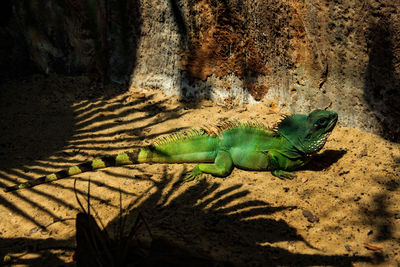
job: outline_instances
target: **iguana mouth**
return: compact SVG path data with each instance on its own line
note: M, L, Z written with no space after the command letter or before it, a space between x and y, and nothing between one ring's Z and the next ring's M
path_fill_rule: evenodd
M338 118L337 114L335 117L335 118L330 121L328 126L326 128L324 132L324 134L328 133L329 133L329 135L335 126L337 122Z
M321 150L324 146L326 142L337 122L337 115L336 118L332 119L322 135L317 141L313 142L311 146L313 151L313 153L315 153Z

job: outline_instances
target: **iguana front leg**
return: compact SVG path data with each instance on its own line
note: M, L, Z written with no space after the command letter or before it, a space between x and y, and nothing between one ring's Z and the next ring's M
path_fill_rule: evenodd
M297 177L297 175L293 173L286 171L283 170L284 166L281 166L284 161L285 163L291 159L286 159L282 154L273 150L269 150L271 151L268 151L267 155L269 170L271 170L272 175L273 175L281 179L293 179Z
M289 179L291 180L297 177L297 175L293 173L287 171L279 170L274 170L270 173L275 176L279 178L280 179Z
M203 173L211 174L211 175L220 177L224 177L228 176L231 172L233 168L233 162L229 153L230 152L224 151L219 151L213 164L204 164L206 163L199 164L183 179L183 183L184 182L190 181L197 178Z

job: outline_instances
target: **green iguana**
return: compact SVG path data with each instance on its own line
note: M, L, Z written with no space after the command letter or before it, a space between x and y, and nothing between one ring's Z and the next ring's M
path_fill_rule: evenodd
M273 175L283 179L293 179L296 175L289 172L303 165L309 161L311 155L322 149L329 135L335 126L338 118L337 112L321 110L315 110L309 114L296 114L284 117L273 130L258 123L229 122L218 128L216 132L205 130L193 130L168 136L157 141L152 145L135 149L113 156L98 158L40 178L13 186L5 188L6 192L12 191L23 188L29 188L34 186L85 172L107 167L131 164L150 163L199 163L182 181L188 181L196 178L205 173L224 178L230 174L234 166L242 169L259 171L266 170L271 171Z

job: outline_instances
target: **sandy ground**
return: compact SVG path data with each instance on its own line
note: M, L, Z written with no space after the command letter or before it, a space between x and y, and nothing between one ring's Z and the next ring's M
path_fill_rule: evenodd
M149 226L154 239L161 238L168 244L184 254L219 265L256 266L331 266L398 266L400 262L400 146L375 135L344 127L338 124L325 147L308 166L296 172L298 177L292 181L276 179L269 172L253 172L236 169L225 179L205 176L197 181L184 184L175 184L194 164L142 165L110 168L77 176L77 193L82 200L87 195L88 179L91 179L91 203L110 234L115 228L120 210L120 192L128 223L128 231L140 211ZM2 187L37 177L98 156L115 154L133 147L147 144L157 138L179 130L215 124L227 119L256 120L272 126L279 119L280 114L273 102L264 101L257 105L240 107L228 102L220 106L207 100L194 104L197 100L180 100L174 97L168 97L155 89L144 93L120 87L91 88L86 78L33 76L15 81L3 82L0 86L0 182ZM75 246L75 218L80 209L73 190L74 179L69 178L31 189L8 193L0 192L0 258L17 266L43 264L55 266L76 265L72 257ZM174 265L185 265L189 260L177 254ZM137 231L145 240L146 230ZM172 255L172 249L165 247L165 253Z

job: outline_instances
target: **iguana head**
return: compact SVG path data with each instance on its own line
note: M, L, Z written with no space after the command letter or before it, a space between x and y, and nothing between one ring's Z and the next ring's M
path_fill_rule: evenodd
M322 149L326 142L328 137L335 126L338 119L337 113L333 111L319 110L313 110L309 115L299 114L294 114L283 119L278 125L278 133L283 136L300 151L306 154L311 154L317 152Z

